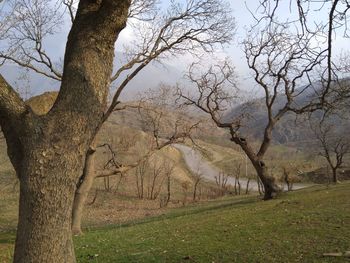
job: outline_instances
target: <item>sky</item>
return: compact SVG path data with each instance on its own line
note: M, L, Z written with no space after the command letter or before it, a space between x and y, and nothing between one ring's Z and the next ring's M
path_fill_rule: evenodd
M232 7L237 26L237 32L233 43L218 52L215 57L222 59L228 56L234 64L239 78L239 84L241 89L254 89L254 84L250 72L245 61L243 49L241 43L245 36L247 27L255 22L252 15L247 9L247 5L253 14L258 14L256 9L258 2L257 0L229 0ZM186 70L188 65L193 61L193 57L189 56L183 56L183 57L164 61L162 65L153 64L130 83L131 85L125 91L123 95L124 99L129 99L134 98L137 92L157 85L158 82L169 82L173 84L181 79ZM68 32L70 27L70 23L68 19L62 27L60 32L54 35L45 41L45 48L55 61L61 60L63 56ZM50 89L58 89L59 84L52 81L44 80L37 76L31 74L31 94L36 95ZM121 56L121 47L133 40L133 32L129 26L121 33L116 46L116 55ZM341 49L346 49L349 45L350 40L341 37L341 34L337 34L336 42L336 53L340 53ZM286 0L284 5L279 10L278 16L282 18L291 17L295 10L289 8L289 0ZM11 65L0 69L4 76L8 75L13 84L17 69ZM314 12L314 16L315 20L325 18L326 10L323 12ZM170 0L161 0L162 6L165 7L169 4ZM0 9L5 5L6 1L3 1L0 5Z

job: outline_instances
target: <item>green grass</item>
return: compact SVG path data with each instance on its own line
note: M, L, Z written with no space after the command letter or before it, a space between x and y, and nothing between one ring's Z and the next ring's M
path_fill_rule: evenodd
M345 258L339 259L322 258L322 253L350 250L350 187L350 183L328 188L319 187L301 191L292 194L284 195L279 199L267 202L258 201L254 198L250 198L226 200L187 210L160 218L156 218L152 221L129 226L95 230L90 231L82 237L76 239L78 262L180 262L188 260L194 262L344 262Z
M324 258L321 254L332 252L344 252L350 250L350 183L343 183L336 186L327 187L319 186L282 195L278 199L266 202L259 200L255 197L241 197L218 200L197 206L193 206L177 209L165 215L117 226L110 226L98 229L88 229L82 237L75 238L76 253L79 262L99 262L103 263L114 262L350 262L347 258ZM9 234L3 238L1 233L0 243L13 243L13 236ZM1 250L0 256L9 251Z

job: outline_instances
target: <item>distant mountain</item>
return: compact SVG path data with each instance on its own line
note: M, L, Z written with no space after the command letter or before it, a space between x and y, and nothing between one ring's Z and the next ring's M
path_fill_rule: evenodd
M284 144L293 144L298 146L302 146L304 142L314 138L314 135L310 128L309 122L307 116L299 115L289 112L279 121L273 131L273 139L275 143ZM247 112L250 117L245 119L243 123L242 133L247 134L252 137L258 139L263 137L265 128L267 124L267 114L265 102L265 98L259 98L240 105L234 108L227 113L223 118L227 121L231 120L238 116L243 112ZM347 132L350 128L350 111L343 113L347 119L344 123L338 116L333 118L334 125L337 127L338 133ZM307 92L298 98L295 103L299 106L305 105L315 93L311 92ZM278 97L273 107L273 111L276 112L285 105L285 99L281 97ZM320 114L316 113L313 117L320 118Z

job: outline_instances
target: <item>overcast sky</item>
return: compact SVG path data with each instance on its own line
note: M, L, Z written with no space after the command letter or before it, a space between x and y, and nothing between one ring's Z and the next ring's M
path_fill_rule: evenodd
M226 46L224 50L220 51L217 57L222 58L226 56L230 57L236 67L240 82L241 89L252 88L254 85L244 57L243 49L240 43L244 38L246 33L246 28L255 21L246 6L256 15L258 0L242 1L244 0L230 0L237 26L237 34L231 46ZM188 56L182 58L165 62L164 66L151 65L150 68L141 73L131 84L126 90L124 96L126 98L133 98L135 94L138 90L155 86L160 81L174 83L182 76L186 69L187 65L191 62L192 58ZM58 61L63 57L68 31L71 24L68 22L61 28L61 32L55 35L46 41L46 50L52 55L54 60ZM42 81L36 76L32 82L32 94L36 95L46 90L57 88L59 84L51 81ZM133 39L133 34L131 27L127 27L121 34L116 46L116 51L120 52L122 45L126 44ZM281 7L278 14L279 18L292 17L295 10L288 5L289 1L285 0L286 5ZM347 48L349 45L349 39L344 39L338 33L335 47L338 54L342 48ZM9 70L7 67L0 70L6 76L6 70L12 80L16 75L16 70ZM314 12L315 20L322 19L327 13L327 9L322 12ZM165 6L171 1L168 0L162 0L162 5ZM122 55L117 52L117 56ZM0 5L4 5L3 1Z

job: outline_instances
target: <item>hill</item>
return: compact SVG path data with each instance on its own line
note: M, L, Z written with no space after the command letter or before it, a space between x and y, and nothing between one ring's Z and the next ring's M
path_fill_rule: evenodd
M308 116L304 115L297 115L291 112L282 117L276 125L272 133L273 137L273 142L279 144L284 144L296 146L305 149L311 145L306 142L310 142L314 136L308 120ZM250 117L243 120L243 125L242 132L255 139L259 139L263 137L263 132L267 123L267 115L266 111L265 98L258 98L237 106L227 112L223 119L228 121L233 119L238 116L243 112L249 115ZM333 117L334 126L337 127L337 134L346 133L350 127L350 117L348 109ZM276 112L283 107L285 103L285 99L278 96L273 107L273 112ZM307 94L298 97L297 103L299 106L306 105L309 99L309 95ZM320 119L321 115L317 113L312 116ZM340 116L343 118L341 122Z
M129 220L163 213L167 208L160 209L160 200L166 193L165 179L163 175L157 177L155 187L160 190L159 197L155 200L141 199L137 197L137 180L137 169L133 169L126 174L96 179L88 200L89 204L84 215L84 225L101 225L115 223L122 223ZM107 143L116 152L115 159L125 165L132 164L138 161L151 150L154 141L148 126L143 123L137 108L126 108L126 110L115 112L104 125L97 138L97 144L101 146ZM149 160L144 182L145 193L148 189L153 171L150 169L155 169L164 164L163 171L166 165L174 166L171 178L171 187L172 201L169 205L170 208L179 206L191 199L192 183L192 173L186 165L181 153L176 148L167 147L159 151L155 152ZM18 183L6 153L6 145L4 140L0 140L0 207L1 211L0 220L0 232L16 227L18 204ZM44 114L50 110L57 96L57 92L48 92L32 98L25 102L38 114ZM107 147L98 147L96 170L103 170L111 154ZM172 128L179 114L175 110L163 115L167 117L162 120L162 124L166 129L163 135L167 136L167 130ZM205 125L202 130L209 129L208 134L215 134L210 129L210 125ZM194 121L190 117L182 116L187 122ZM197 135L201 134L198 130Z
M164 215L119 225L96 229L91 229L83 236L75 238L75 245L78 262L233 262L347 262L347 258L343 256L337 257L326 257L326 253L343 253L350 250L350 230L348 226L350 222L350 183L346 183L329 187L315 187L285 194L278 199L267 202L259 201L256 197L232 198L213 201L197 206L176 209ZM0 259L9 259L11 254L10 249L14 241L12 233L2 235L1 242Z

